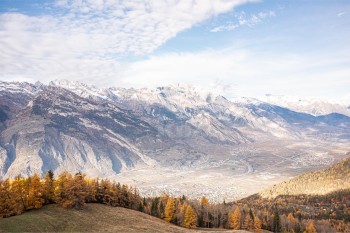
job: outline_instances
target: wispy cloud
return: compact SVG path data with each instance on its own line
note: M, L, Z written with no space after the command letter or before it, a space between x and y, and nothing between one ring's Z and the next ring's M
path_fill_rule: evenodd
M263 11L256 14L247 15L244 11L234 15L235 20L233 21L229 21L225 23L222 25L216 26L209 31L214 32L231 31L233 30L240 27L245 26L249 26L251 27L263 22L265 19L270 18L276 16L276 13L273 11Z
M348 13L346 12L340 12L336 15L339 17L343 17L342 16Z
M212 0L190 1L185 0L173 1L149 0L142 1L134 0L57 0L54 4L45 6L50 11L35 15L28 15L20 13L11 12L0 14L0 79L12 79L22 77L44 81L50 79L63 77L70 78L70 76L77 78L87 75L91 78L91 72L96 75L94 79L105 78L96 73L102 68L108 70L109 77L118 75L119 60L131 54L138 55L149 54L179 33L211 17L231 10L236 6L250 0Z

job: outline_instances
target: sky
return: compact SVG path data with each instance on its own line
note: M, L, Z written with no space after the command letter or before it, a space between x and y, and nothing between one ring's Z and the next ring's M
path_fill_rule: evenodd
M0 81L20 81L48 83L53 80L62 79L78 81L100 87L157 87L181 83L207 90L214 90L230 98L241 96L258 97L266 94L279 95L291 95L303 97L317 96L327 98L350 98L350 0L173 0L59 0L55 1L7 0L0 0Z

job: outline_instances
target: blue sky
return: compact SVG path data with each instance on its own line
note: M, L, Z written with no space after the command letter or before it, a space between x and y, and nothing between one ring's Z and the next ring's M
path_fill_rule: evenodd
M328 98L350 98L350 2L346 0L265 0L260 1L238 0L199 0L195 1L183 0L116 1L112 0L64 0L56 1L0 0L0 81L40 81L45 83L57 79L66 79L80 81L97 86L152 87L181 83L189 84L199 88L216 91L228 97L243 96L257 97L268 93L277 95L316 96Z

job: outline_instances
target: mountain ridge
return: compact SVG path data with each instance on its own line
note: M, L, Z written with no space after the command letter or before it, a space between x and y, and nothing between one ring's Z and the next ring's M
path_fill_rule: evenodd
M324 116L315 116L248 98L238 101L231 101L217 94L201 92L192 87L184 86L161 87L154 89L97 88L75 82L62 81L45 84L12 83L0 82L0 162L0 177L13 177L19 174L26 176L36 172L42 174L48 170L58 173L67 170L72 173L77 172L84 172L91 176L116 178L141 188L145 196L165 187L173 193L178 193L182 189L188 190L195 197L200 194L195 190L209 190L214 194L213 199L224 198L231 192L233 197L254 192L267 183L276 182L312 169L329 165L343 158L350 139L350 118L340 114L331 114ZM227 190L221 194L217 193L217 179L224 180L229 188L232 176L237 183L237 189L233 191ZM252 179L254 188L246 187L244 178ZM169 176L162 176L165 171Z

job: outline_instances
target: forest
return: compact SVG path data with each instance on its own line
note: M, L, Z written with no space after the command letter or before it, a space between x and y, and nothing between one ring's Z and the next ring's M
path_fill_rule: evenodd
M58 204L66 208L83 208L86 203L98 203L113 206L123 207L140 211L177 225L189 228L201 227L208 228L244 229L260 233L264 229L276 232L304 232L308 233L319 232L350 232L350 190L345 190L322 196L301 195L297 196L279 196L274 199L264 199L256 195L241 200L233 203L210 203L206 197L202 197L201 200L190 200L186 196L172 197L166 194L158 197L142 197L135 188L107 179L89 178L80 173L73 175L67 172L60 173L56 178L52 172L48 171L43 178L36 174L25 178L18 176L14 179L7 179L0 182L0 217L10 217L34 209L38 209L47 204Z

